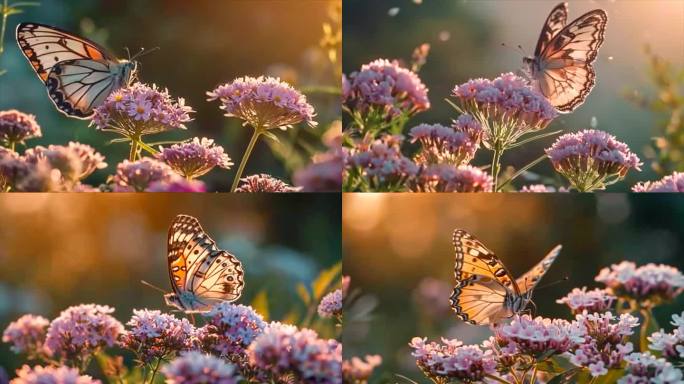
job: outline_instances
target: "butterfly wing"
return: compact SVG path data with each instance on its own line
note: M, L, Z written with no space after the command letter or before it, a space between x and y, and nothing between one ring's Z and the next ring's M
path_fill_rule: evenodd
M549 101L555 108L562 112L570 112L583 103L595 84L595 74L592 64L595 60L599 49L603 42L608 18L604 10L593 10L581 16L555 34L548 43L541 42L537 45L544 45L543 50L536 57L537 67L532 72L533 84Z
M506 295L512 295L519 296L519 290L511 275L495 254L481 242L465 231L456 229L453 235L453 240L456 256L455 269L456 285L450 299L451 306L459 318L472 324L488 324L491 320L510 316L510 309L505 305Z
M535 52L535 56L539 57L545 49L554 36L565 27L568 15L568 7L567 3L563 2L554 7L545 22L536 46Z
M185 215L178 215L170 227L168 237L168 262L170 278L176 299L173 304L188 312L202 312L210 309L213 304L224 301L233 301L240 297L244 284L244 273L240 262L231 254L218 248L213 240L204 231L196 218Z
M560 253L562 246L558 245L547 254L543 259L527 272L517 279L517 284L520 289L521 294L526 294L530 296L532 291L543 277L551 266Z

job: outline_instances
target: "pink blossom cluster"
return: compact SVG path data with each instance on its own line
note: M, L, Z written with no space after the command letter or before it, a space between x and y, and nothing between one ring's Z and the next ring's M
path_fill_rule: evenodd
M627 340L634 332L634 328L639 325L638 319L630 314L622 314L618 318L608 311L602 314L596 313L591 314L587 313L577 314L575 319L568 327L571 337L576 341L576 346L569 352L571 363L577 366L588 368L592 376L596 377L604 375L612 368L619 368L625 356L633 351L633 344Z
M545 128L559 114L545 97L531 88L524 79L512 73L505 73L493 80L478 78L456 86L451 94L457 99L462 110L479 120L484 130L484 135L483 139L490 148L499 143L505 147L514 142L523 134Z
M603 313L610 310L616 298L616 297L606 290L597 288L592 290L587 291L587 287L575 288L566 296L555 301L558 303L567 305L574 315L586 311L592 313L596 312Z
M522 187L519 192L526 193L549 193L564 192L568 192L567 188L562 187L558 189L552 186L548 186L541 184L534 184L528 185Z
M684 375L680 369L678 369L664 359L658 358L647 352L648 353L635 353L625 356L627 374L619 379L616 384L676 384L684 382Z
M684 311L681 315L673 314L671 324L675 327L671 333L667 333L662 329L659 331L655 332L648 337L649 344L649 348L655 351L660 351L663 356L674 361L684 361Z
M329 293L322 298L317 309L319 315L324 318L338 317L342 316L343 298L343 294L342 289L338 289L334 291Z
M342 344L333 339L322 339L311 329L298 329L294 326L277 323L271 323L254 341L246 351L253 366L277 376L294 375L297 383L308 384L342 384Z
M300 192L300 187L293 187L279 179L267 174L256 174L258 175L253 175L240 179L241 185L234 191L240 193L281 193Z
M21 317L15 321L10 323L4 331L2 335L2 341L11 344L10 349L15 353L25 353L30 356L38 355L43 352L43 344L47 332L47 328L50 323L48 319L38 316L28 314Z
M36 120L34 115L26 114L17 110L9 110L5 111L0 111L0 144L13 148L17 144L24 143L25 140L29 139L42 137L41 129Z
M438 124L421 124L411 129L409 133L412 143L419 142L421 147L414 160L419 164L440 164L444 163L457 166L469 163L474 157L479 145L481 130L480 125L473 118L468 115L461 115L451 128Z
M569 322L561 319L551 319L539 317L533 318L528 315L519 316L515 315L510 323L493 327L496 343L502 348L510 352L514 348L517 352L534 357L538 357L544 355L548 355L549 350L559 354L568 351L574 344L568 329Z
M149 86L139 82L115 91L110 94L102 105L95 108L92 122L98 129L114 131L126 137L138 138L142 136L177 129L186 129L185 124L191 121L190 113L194 112L192 108L185 105L184 99L180 98L176 101L170 95L167 90L161 90L155 85Z
M247 76L238 78L230 83L221 85L212 91L207 93L210 101L219 100L222 104L221 109L225 111L226 116L239 118L253 127L261 130L278 128L286 129L303 121L311 127L318 125L314 120L315 114L314 108L308 103L305 96L288 84L277 78L260 76L256 78Z
M144 364L148 364L160 359L165 359L178 353L192 348L192 342L191 337L194 332L194 326L185 318L179 319L172 315L162 313L157 310L133 310L134 315L126 325L128 329L119 337L119 346L134 352L138 360Z
M606 285L613 294L619 297L635 300L648 307L656 305L664 301L670 301L684 291L684 275L676 268L661 264L657 265L652 263L638 267L632 262L624 261L619 264L615 264L608 268L603 268L595 280Z
M362 66L359 71L351 73L348 79L343 76L343 102L350 110L363 116L376 115L375 119L389 121L400 116L409 116L430 108L430 103L428 97L428 89L414 72L401 67L397 62L384 59L378 59Z
M362 143L352 150L346 160L348 174L358 174L363 182L373 189L388 191L403 185L408 179L418 173L419 167L401 153L401 143L404 141L402 136L385 135L380 138L369 143Z
M300 187L302 192L339 192L342 188L342 177L345 160L345 153L342 146L341 133L337 137L330 141L328 145L328 151L314 156L313 163L295 172L293 179L296 186Z
M351 359L342 361L342 374L344 383L367 383L373 373L374 369L380 366L382 362L382 357L378 355L367 355L364 359L356 357L352 357Z
M171 147L164 148L160 148L160 152L155 157L169 165L172 169L185 178L190 179L199 177L207 173L217 166L228 170L233 164L229 156L224 151L223 147L215 144L213 140L206 138L199 138L195 137L190 141L172 145Z
M67 146L57 145L50 145L47 147L39 146L25 150L24 159L29 163L36 164L44 160L54 169L59 171L63 182L77 182L83 180L97 170L106 168L105 158L91 146L75 142L69 142Z
M479 168L469 165L462 165L457 167L449 164L436 164L423 167L419 172L409 183L409 190L416 192L492 192L494 187L494 182L492 177L484 171Z
M125 160L117 165L116 173L111 179L115 191L120 192L143 192L159 184L168 184L181 177L168 165L156 159L145 157L133 162Z
M207 321L207 325L201 331L205 340L209 337L214 338L211 343L205 343L210 345L209 351L225 357L244 353L245 349L263 332L267 324L264 322L263 317L259 314L250 306L232 304L228 302L222 302L214 307L204 315Z
M87 359L104 347L114 346L119 336L125 331L123 325L110 315L115 310L108 306L89 304L83 304L76 306L72 306L61 312L59 316L50 323L44 344L49 355L62 362L82 361Z
M445 384L457 379L465 383L475 383L483 380L487 374L495 374L497 363L491 350L484 351L477 345L465 345L456 339L450 340L442 338L442 343L432 342L428 343L427 339L414 337L409 345L413 349L412 356L416 358L416 363L426 376L436 383Z
M637 155L631 152L627 145L619 141L613 136L605 132L594 130L586 130L576 133L565 134L558 138L550 148L546 149L546 153L553 164L555 170L565 177L577 189L582 192L591 191L597 189L604 189L608 185L623 178L630 169L640 170L641 162Z
M219 384L236 384L240 383L241 377L235 366L224 361L214 356L206 355L196 351L192 351L183 354L164 366L161 371L166 378L166 383L171 384L202 384L206 383Z
M672 174L664 177L658 181L650 182L642 182L635 185L632 189L633 192L646 192L657 193L680 192L684 192L684 173L679 172L675 172Z
M31 367L25 364L21 369L17 370L17 377L10 382L10 384L101 384L100 380L95 380L91 377L86 375L81 375L77 369L62 366L60 367L53 367L49 366L45 367L39 366Z

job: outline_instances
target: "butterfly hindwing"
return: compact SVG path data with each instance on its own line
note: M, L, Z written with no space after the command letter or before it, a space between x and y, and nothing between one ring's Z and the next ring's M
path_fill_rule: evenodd
M509 311L504 304L507 293L507 290L496 280L478 275L473 275L463 280L459 281L454 289L451 298L451 305L458 318L472 324L484 325L489 324L491 320L509 317L510 315Z
M196 218L185 215L178 215L169 230L168 243L168 263L171 282L176 296L180 298L179 305L186 311L207 311L213 304L224 301L235 301L240 297L244 284L244 274L240 261L231 254L218 248L213 240L204 232Z

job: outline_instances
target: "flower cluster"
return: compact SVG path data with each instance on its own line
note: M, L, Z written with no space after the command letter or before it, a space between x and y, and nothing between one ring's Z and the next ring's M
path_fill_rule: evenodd
M662 330L655 332L648 338L649 343L649 348L653 350L662 352L663 356L674 361L684 361L684 311L681 315L673 314L671 324L675 327L671 333L666 333Z
M546 149L546 153L550 159L556 171L562 175L580 192L592 191L598 189L603 189L607 186L623 179L630 169L640 170L641 162L637 156L631 152L627 145L619 141L613 136L605 132L594 130L585 130L577 133L566 134L558 138L550 148Z
M354 356L349 360L342 361L342 374L344 383L367 383L375 368L381 365L382 361L382 357L378 355L368 355L363 359Z
M194 332L194 328L187 319L180 319L168 314L163 314L158 310L133 310L134 315L127 324L128 328L125 333L121 335L119 342L121 346L134 352L141 363L148 364L159 359L165 359L179 352L191 349L191 336Z
M284 182L267 174L259 174L250 176L241 179L239 180L243 183L234 191L240 193L255 193L259 192L274 193L281 193L298 192L300 188L291 186Z
M524 79L511 73L506 73L493 80L485 79L475 79L456 86L453 90L452 94L457 100L463 112L474 116L484 128L483 141L488 148L497 148L504 149L516 142L518 138L527 133L544 129L558 114L556 110L545 97L531 88Z
M99 169L103 169L107 167L104 156L94 150L91 146L74 142L69 142L67 146L55 145L50 145L46 147L39 146L26 150L24 157L27 162L35 165L44 160L53 170L57 170L63 183L76 183L84 179Z
M294 326L277 323L271 323L264 331L249 347L247 351L252 364L260 369L271 373L277 376L294 375L297 383L308 384L342 384L342 345L334 339L320 339L315 331L308 329L298 329Z
M412 142L420 142L421 148L413 160L420 164L449 164L457 166L469 163L474 157L479 145L481 131L480 124L468 115L461 115L451 128L438 124L421 124L411 129L409 134Z
M684 275L676 268L665 265L648 264L637 268L633 262L624 261L609 268L603 268L595 280L604 284L608 287L611 293L619 297L640 302L644 307L650 307L665 301L670 301L684 291Z
M61 312L59 316L50 323L44 344L49 354L60 361L68 363L87 361L91 356L102 348L113 346L124 329L123 325L110 315L115 310L111 307L92 304L86 304L71 307Z
M119 89L111 93L102 105L95 108L92 122L98 129L116 132L125 137L138 139L142 136L177 129L185 129L185 123L192 120L190 116L194 109L185 105L184 99L180 98L176 101L170 95L167 90L161 90L155 85L149 86L142 83L135 83L130 86Z
M484 171L476 167L469 165L464 165L456 167L448 164L436 164L422 168L414 178L410 180L409 189L415 192L492 192L494 187L494 182L492 177Z
M660 180L652 182L645 182L639 183L632 188L632 192L646 192L657 193L680 192L684 192L684 173L679 172L675 172L672 174L664 177Z
M548 357L549 351L558 354L568 351L574 344L568 328L568 322L561 319L550 319L539 317L533 318L528 315L518 316L516 315L509 324L497 326L493 328L496 341L499 347L508 351L515 350L516 352L536 358L543 356Z
M413 350L412 354L416 359L417 364L424 374L436 383L442 384L451 383L455 378L465 383L471 383L483 381L485 375L495 373L497 364L491 351L484 351L477 345L463 345L462 341L442 339L442 343L433 342L427 343L427 339L414 337L409 345Z
M324 318L329 318L334 317L339 318L342 316L343 300L343 293L342 289L338 289L324 296L318 306L317 311L320 316Z
M17 370L17 377L11 381L11 384L101 384L100 380L94 380L91 376L81 375L77 369L65 367L46 367L36 366L32 368L25 364L21 369Z
M596 312L603 313L610 310L616 298L606 290L597 288L589 291L587 291L586 287L580 288L575 288L566 296L555 301L558 303L567 305L574 315L586 311L592 313Z
M288 84L276 78L262 76L257 78L251 77L236 78L233 82L221 85L212 91L207 93L210 101L219 100L222 104L221 109L225 111L226 116L240 119L259 130L264 130L277 128L285 129L299 123L304 122L313 127L317 125L314 120L315 114L314 109L307 101L305 96Z
M386 135L369 143L362 143L349 154L346 160L347 177L354 177L358 183L364 184L376 191L391 191L401 186L411 177L418 173L419 167L409 159L402 155L400 146L403 141L403 136Z
M654 383L663 384L671 384L684 382L684 375L681 370L677 369L670 363L661 358L657 358L649 353L633 353L625 357L627 364L627 374L617 381L618 384Z
M549 193L564 192L568 192L568 190L562 187L557 190L555 187L543 185L544 184L535 184L531 185L527 185L522 187L519 192L526 193Z
M41 129L35 119L35 115L26 114L16 110L10 110L6 111L0 111L0 144L8 147L12 149L18 144L22 144L26 139L37 138L42 136Z
M213 140L205 138L193 138L191 141L173 145L167 148L160 148L160 152L155 156L160 160L169 165L175 172L188 179L193 179L201 176L207 173L215 167L229 169L233 164L229 156L224 153L223 147L216 145Z
M194 351L188 352L177 358L167 365L162 368L162 372L166 378L168 384L200 384L204 383L227 384L238 384L241 378L236 368L232 365L218 358Z
M230 357L244 353L245 349L263 332L266 325L261 315L255 312L251 307L242 305L236 305L226 302L222 302L214 307L204 315L207 321L207 325L203 329L204 335L200 338L206 341L209 337L212 342L204 342L209 345L209 351L217 354L221 356Z
M634 332L633 328L639 325L638 319L630 314L623 314L618 318L608 311L603 314L596 313L592 314L585 313L576 315L575 319L569 326L569 331L578 345L571 350L570 362L576 366L588 368L592 376L596 377L607 374L609 368L619 368L625 356L633 351L633 344L627 340Z
M294 174L293 179L296 186L300 187L302 192L339 192L342 188L342 176L345 160L344 155L344 151L341 144L341 137L339 136L330 142L328 151L314 156L313 163L304 168L299 170Z
M401 116L409 116L428 109L430 105L427 94L428 90L415 73L407 69L400 67L398 63L383 59L379 59L362 66L360 70L349 75L349 78L343 77L343 96L345 105L364 120L390 121Z
M170 183L181 177L168 165L158 160L150 158L143 158L133 162L125 160L117 166L116 174L112 177L112 182L116 191L125 192L142 192L147 190L155 185L155 183L161 183L165 184Z
M47 332L47 328L49 324L49 320L40 316L29 315L23 316L11 323L4 331L2 335L2 341L11 344L11 350L15 353L25 353L30 356L37 355L43 353L43 343Z

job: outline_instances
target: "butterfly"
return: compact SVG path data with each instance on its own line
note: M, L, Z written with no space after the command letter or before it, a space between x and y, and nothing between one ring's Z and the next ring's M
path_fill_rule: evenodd
M241 263L234 255L217 247L215 242L204 231L196 218L186 215L178 215L173 221L168 233L168 267L173 293L164 294L166 304L188 313L208 312L213 305L226 301L231 302L240 298L244 285L244 273Z
M98 44L55 27L31 22L19 24L16 31L16 39L22 52L46 87L50 98L59 111L68 116L82 119L86 119L92 116L96 107L102 104L109 95L116 90L129 84L135 76L137 65L135 61L117 59Z
M561 249L560 244L552 250L538 263L526 273L516 280L511 275L498 257L478 240L464 230L456 229L453 234L453 240L456 256L455 269L456 285L450 298L450 303L458 318L469 323L479 325L494 324L501 320L522 312L531 301L532 292L559 254Z
M598 9L586 13L567 25L568 11L567 3L561 3L554 8L547 18L540 35L533 57L527 57L523 59L524 69L531 81L533 87L547 98L552 105L560 112L570 112L583 103L594 86L596 75L592 65L604 40L605 32L608 18L605 11Z

